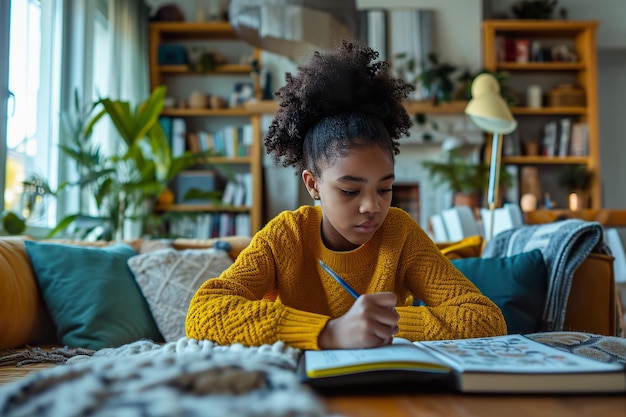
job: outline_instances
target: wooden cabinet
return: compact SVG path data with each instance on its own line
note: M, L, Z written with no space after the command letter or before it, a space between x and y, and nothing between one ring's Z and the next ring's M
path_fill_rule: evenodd
M230 103L230 96L237 86L252 86L254 96L258 98L260 94L259 77L254 75L252 62L260 62L260 52L237 37L228 22L159 22L150 24L149 34L150 52L150 88L160 85L167 85L167 96L174 104L163 110L162 117L184 119L186 130L185 148L190 149L189 135L200 132L214 133L220 130L251 125L251 138L247 142L247 151L244 156L226 155L207 158L208 166L224 179L215 182L223 188L229 176L239 173L249 175L247 204L238 205L226 204L191 204L178 200L173 204L160 205L156 208L161 212L180 213L205 213L207 218L219 216L247 216L249 230L234 230L238 234L253 234L262 227L262 167L260 114L246 108L243 103L238 104ZM195 91L209 96L219 96L227 101L227 107L190 108L186 103ZM192 53L196 55L217 53L224 60L210 70L198 71L187 63ZM161 58L158 50L163 47L171 49L161 50ZM170 54L171 59L163 56L165 52ZM189 237L207 237L201 234ZM249 57L242 64L242 57ZM185 62L181 62L181 55L185 57Z
M512 136L504 139L517 141L521 144L503 156L503 164L515 167L517 172L517 202L526 189L522 182L523 172L534 174L543 194L548 192L559 208L568 208L567 196L570 191L559 185L559 178L568 166L584 166L592 173L587 208L599 209L601 205L601 184L600 180L596 43L596 30L599 23L591 21L530 20L485 20L482 25L484 62L485 69L492 71L506 71L510 76L503 82L520 100L511 109L518 122L518 129ZM546 126L551 123L559 128L562 120L569 120L570 126L576 128L569 131L569 145L559 149L561 131L557 129L555 148L550 148L550 141L545 142ZM531 86L542 91L542 107L530 107L527 98L528 91ZM583 150L572 149L581 138L585 141ZM569 88L580 94L571 95L556 93Z

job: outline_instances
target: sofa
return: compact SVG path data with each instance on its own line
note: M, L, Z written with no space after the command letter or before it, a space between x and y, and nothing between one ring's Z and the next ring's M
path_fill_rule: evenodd
M120 242L92 242L61 240L39 240L23 237L0 237L0 349L15 348L31 345L67 344L67 340L78 340L84 347L95 349L106 347L107 339L101 343L78 338L65 340L59 334L83 326L82 309L67 313L72 304L87 301L83 310L97 303L89 299L89 291L106 291L88 288L96 279L97 272L89 272L55 289L49 288L80 269L80 261L85 258L84 248L103 250ZM617 331L613 258L607 254L589 253L575 271L571 284L564 323L560 330L580 331L603 335L615 335ZM158 282L157 290L162 292L166 285L162 281L167 278L171 282L176 274L174 266L180 264L183 253L187 256L216 246L227 249L228 259L225 264L214 263L217 270L198 273L195 268L206 261L193 263L187 273L193 275L194 283L187 283L186 294L174 293L174 297L190 297L200 283L226 267L251 242L249 237L232 236L224 238L203 240L193 239L157 240L153 241L141 239L125 242L132 250L124 259L145 260L145 265L135 265L135 274L147 281L140 290L147 291ZM166 312L173 311L171 306L162 306L163 300L150 300L147 295L129 287L124 293L136 292L145 297L147 302L142 311L119 312L134 317L144 316L146 322L154 318L158 325L147 330L139 324L125 337L109 344L129 343L135 336L161 341L170 341L183 334L182 328L176 330L167 338L165 326L178 326L185 311L185 303L178 303L178 321L172 323ZM484 242L478 235L459 242L439 243L440 250L468 275L468 265L485 265L489 260L480 257ZM84 319L99 323L106 322L108 316L125 308L112 306L109 311L100 311L98 316ZM56 291L76 301L59 300L55 307L50 299ZM99 267L95 269L105 278L115 272L114 266ZM61 329L56 316L75 315ZM524 283L529 297L537 298L532 285ZM47 284L38 281L36 272L42 276L52 275ZM119 288L113 288L115 295L108 299L124 298ZM78 254L65 254L66 247L77 247ZM105 331L96 327L82 329L83 333ZM524 328L524 333L544 330L539 326L533 329ZM496 278L486 277L491 280L485 291L489 292ZM142 304L136 299L126 298L127 303ZM171 260L165 262L162 253L168 253ZM530 304L526 299L520 299L516 304ZM505 278L512 276L512 272L505 270ZM216 253L223 251L216 250L211 256L218 260ZM44 284L48 299L42 293ZM64 276L58 276L65 267ZM521 269L510 265L510 269ZM34 262L34 255L40 259ZM525 271L528 276L534 273Z
M0 411L0 415L126 415L130 416L203 415L210 409L217 415L329 416L321 401L300 383L296 372L301 352L280 342L257 347L221 346L209 341L197 341L181 336L188 298L199 284L229 265L250 242L249 237L231 237L207 240L179 239L168 241L137 240L125 242L38 241L27 237L1 237L0 242L0 344ZM527 337L565 350L601 360L626 363L624 339L612 336L615 332L612 257L590 252L574 272L563 329L571 331L528 333ZM541 328L541 305L547 297L537 293L538 278L546 269L543 259L536 251L498 258L482 258L486 248L481 237L473 236L460 241L438 244L442 253L500 305L509 325L535 325Z

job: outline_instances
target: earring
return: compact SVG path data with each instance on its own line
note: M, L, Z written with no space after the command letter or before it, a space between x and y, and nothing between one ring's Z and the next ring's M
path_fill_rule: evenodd
M313 200L320 200L320 199L319 195L315 195L313 198L315 199Z

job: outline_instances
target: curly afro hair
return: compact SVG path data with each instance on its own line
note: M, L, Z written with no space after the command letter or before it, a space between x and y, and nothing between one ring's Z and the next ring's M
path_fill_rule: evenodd
M376 61L379 52L358 43L344 41L335 51L326 53L315 52L309 63L298 68L299 72L294 76L290 73L286 73L286 84L275 93L280 107L265 137L266 150L278 165L296 167L299 175L306 168L315 174L320 175L320 162L331 162L354 147L373 144L389 151L392 158L399 153L399 138L403 135L408 136L411 120L401 101L415 88L401 79L392 77L388 62Z

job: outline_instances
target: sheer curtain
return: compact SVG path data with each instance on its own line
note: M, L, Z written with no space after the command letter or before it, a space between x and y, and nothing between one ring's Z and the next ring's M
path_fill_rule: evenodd
M149 94L148 33L149 9L143 0L109 0L109 31L111 35L110 50L110 75L108 96L129 102L134 105L148 98Z

